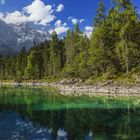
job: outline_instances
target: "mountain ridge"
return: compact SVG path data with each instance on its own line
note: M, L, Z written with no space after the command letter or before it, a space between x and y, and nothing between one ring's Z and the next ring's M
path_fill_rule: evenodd
M34 29L27 24L22 24L16 25L12 24L8 24L1 20L0 21L0 55L10 55L18 52L24 47L27 49L25 50L29 50L33 45L35 43L37 44L49 39L50 39L50 34L47 32L39 30Z

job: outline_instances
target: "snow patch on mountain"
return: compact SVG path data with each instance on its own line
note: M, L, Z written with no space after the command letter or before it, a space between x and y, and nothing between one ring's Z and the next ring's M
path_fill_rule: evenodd
M7 51L7 48L11 48L11 50L15 50L15 52L17 52L21 50L24 46L27 50L32 47L34 43L38 43L37 44L49 39L50 39L50 34L47 32L33 29L26 24L22 24L16 25L12 24L8 24L3 21L0 20L0 50L5 50ZM1 51L0 54L2 54ZM7 54L7 52L5 53Z

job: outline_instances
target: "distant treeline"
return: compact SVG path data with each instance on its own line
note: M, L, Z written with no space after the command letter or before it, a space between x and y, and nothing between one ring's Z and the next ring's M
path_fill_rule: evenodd
M105 9L104 3L101 1L97 10L97 15L94 20L94 29L92 35L90 39L81 31L77 23L74 30L69 30L64 38L60 39L55 32L52 35L51 40L46 41L40 44L35 44L27 53L24 47L17 56L0 56L0 79L33 79L37 79L64 78L80 78L84 80L91 78L103 77L106 79L112 79L116 77L120 74L124 74L128 75L134 73L139 75L140 71L140 21L139 16L137 10L131 2L130 0L111 0L113 1L111 9L107 11Z

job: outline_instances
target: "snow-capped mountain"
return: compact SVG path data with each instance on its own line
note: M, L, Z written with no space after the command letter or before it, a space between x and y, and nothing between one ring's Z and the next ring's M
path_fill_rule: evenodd
M0 20L0 54L6 54L6 55L10 53L10 54L14 54L14 53L18 52L24 47L28 50L29 48L33 46L34 42L37 43L43 42L44 41L48 39L50 39L50 34L47 32L42 31L33 29L26 24L22 24L18 25L8 24Z
M34 42L39 43L45 41L46 39L50 39L50 35L49 33L38 30L35 30L30 27L26 24L21 24L19 25L14 25L10 26L12 27L17 38L17 50L23 48L21 47L26 47L26 49L28 49L32 46Z

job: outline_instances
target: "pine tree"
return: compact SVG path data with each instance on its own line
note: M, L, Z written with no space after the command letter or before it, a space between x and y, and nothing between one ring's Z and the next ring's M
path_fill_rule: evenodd
M81 38L79 42L79 51L80 51L78 55L76 56L75 61L76 62L78 67L77 68L78 77L79 77L84 80L90 77L89 72L88 68L89 69L91 68L89 68L87 63L88 63L89 54L88 49L89 51L90 41L89 39L86 35L82 37Z
M44 75L46 79L49 75L50 63L50 46L49 41L45 41L43 45L43 47L42 54L43 52L42 56L43 54L44 66Z
M52 40L50 42L50 76L53 75L55 77L59 75L62 68L61 67L61 49L62 45L61 47L59 39L56 33L54 31L52 35Z
M100 25L103 24L106 19L105 10L105 6L103 1L101 0L100 1L99 6L97 10L97 15L94 20L94 27L102 26Z
M31 51L30 55L28 57L27 62L27 66L25 70L25 75L27 79L34 79L32 80L37 79L41 79L43 75L43 61L41 53L37 51Z
M22 79L24 76L24 70L26 67L26 62L27 60L25 47L23 47L19 53L16 58L16 76L18 80L22 80Z
M79 55L81 47L80 46L80 41L83 36L78 24L76 24L75 27L74 31L68 31L66 36L65 41L66 57L66 63L64 71L65 75L64 73L65 76L76 77L78 76L78 70L77 72L78 67L78 64L76 62L76 57Z
M122 66L125 70L128 75L129 72L132 68L138 56L137 52L139 52L140 51L138 46L139 46L134 38L137 33L138 22L138 18L135 10L130 0L120 1L122 0L117 0L118 8L119 6L118 12L120 17L120 21L122 25L119 32L119 40L117 44L117 52L120 59L120 64L121 62Z

